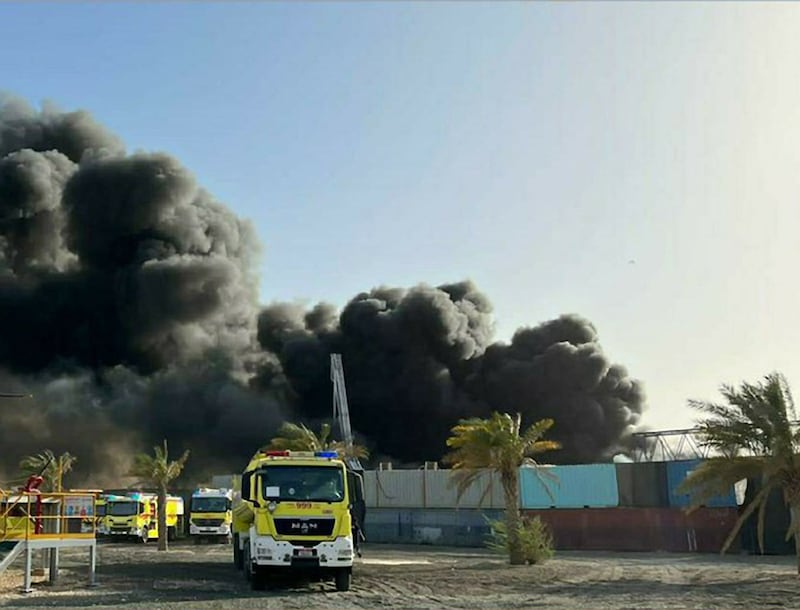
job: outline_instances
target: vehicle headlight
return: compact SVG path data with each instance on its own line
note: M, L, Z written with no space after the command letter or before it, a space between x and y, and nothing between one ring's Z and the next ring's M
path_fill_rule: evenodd
M271 559L271 552L269 548L265 546L256 546L256 553L257 557L264 559Z

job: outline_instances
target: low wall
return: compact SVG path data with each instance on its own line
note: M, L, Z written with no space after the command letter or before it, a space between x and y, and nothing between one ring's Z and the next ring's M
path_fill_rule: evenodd
M524 515L541 517L550 527L553 534L555 549L562 550L706 552L717 552L738 518L737 508L701 508L688 515L679 508L617 508L523 510ZM444 546L483 547L491 532L486 519L501 519L504 511L467 509L380 509L372 508L367 510L366 533L368 542L389 543L430 544ZM730 550L738 550L738 539Z

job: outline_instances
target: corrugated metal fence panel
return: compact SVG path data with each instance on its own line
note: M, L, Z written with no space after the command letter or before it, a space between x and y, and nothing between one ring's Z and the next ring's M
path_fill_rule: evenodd
M499 495L501 504L497 504L498 495L495 488L500 486L499 478L487 470L481 473L475 482L458 498L457 488L451 470L426 471L420 471L425 485L425 508L503 508L502 488Z
M375 472L374 487L374 503L370 506L377 507L391 507L395 508L414 507L424 507L424 491L422 475L422 471L416 470L384 470Z
M520 490L521 506L526 509L545 508L611 507L619 505L619 499L616 470L613 464L594 464L590 465L562 466L545 467L540 469L540 474L531 468L520 468ZM550 490L549 495L545 487Z
M500 510L505 510L505 497L499 474L492 472L492 486L490 508Z
M667 486L666 463L662 462L653 462L649 463L619 463L614 465L617 475L619 498L619 505L631 507L665 507L670 505Z
M701 508L689 515L679 508L595 508L589 509L537 510L523 512L527 516L539 516L551 529L556 550L647 551L692 552L719 552L724 541L738 518L738 511L734 508ZM738 539L731 550L738 551Z
M693 500L690 494L678 494L676 490L690 472L696 468L701 464L702 460L696 459L691 460L685 460L668 462L666 466L666 471L668 495L670 506L687 507L691 505ZM735 492L732 485L727 494L723 495L719 495L709 499L702 505L712 507L737 507Z
M385 470L381 471L364 471L365 498L367 507L374 508L386 507L401 508L465 508L504 509L504 497L499 475L486 471L462 496L461 500L457 502L457 490L453 483L452 470Z
M369 470L363 472L364 492L366 507L376 507L377 493L376 472Z

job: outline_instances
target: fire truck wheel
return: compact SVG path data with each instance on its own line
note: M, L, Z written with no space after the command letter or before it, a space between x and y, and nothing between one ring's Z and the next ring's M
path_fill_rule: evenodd
M251 589L255 591L263 591L266 587L267 581L266 574L261 570L255 568L251 576Z
M149 528L145 527L142 530L141 538L141 542L146 545L149 540Z
M336 573L335 580L336 590L343 592L349 591L351 582L351 571L346 568L340 568Z
M250 559L250 551L249 544L246 544L242 552L242 556L243 568L244 576L246 581L252 581L252 567Z
M239 547L239 542L238 535L235 535L233 541L233 560L235 568L241 570L243 567L243 558L241 549Z

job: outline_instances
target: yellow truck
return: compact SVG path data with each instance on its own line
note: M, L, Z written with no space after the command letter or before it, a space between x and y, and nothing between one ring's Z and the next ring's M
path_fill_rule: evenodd
M189 536L197 543L204 539L214 539L226 542L230 540L231 536L232 510L232 490L228 489L200 488L193 492L190 502Z
M121 496L117 496L107 499L106 506L105 528L108 535L112 537L131 538L138 539L145 543L149 541L158 539L158 516L157 495L137 492ZM184 507L183 498L175 496L167 496L167 504L166 511L168 534L169 539L175 539L183 527Z
M95 499L95 514L96 532L98 536L105 536L109 535L109 519L107 519L107 510L109 502L125 499L125 496L113 494L101 494Z
M233 546L234 564L241 569L254 590L262 590L277 577L291 575L313 580L334 580L337 591L347 591L350 587L355 554L354 537L359 535L350 511L356 506L363 507L363 480L359 474L349 469L336 453L328 451L314 452L264 451L253 456L242 476L241 489L234 497L233 518Z

